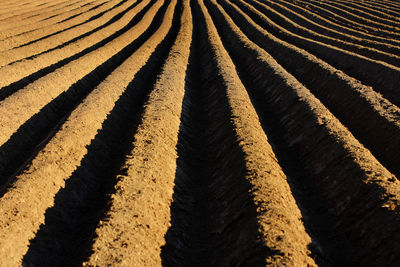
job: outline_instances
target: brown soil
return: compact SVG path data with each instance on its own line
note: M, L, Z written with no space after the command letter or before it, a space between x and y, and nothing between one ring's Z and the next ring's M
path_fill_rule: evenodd
M0 266L348 266L400 266L400 95L399 4L394 1L304 0L89 0L16 1L4 0L0 7Z

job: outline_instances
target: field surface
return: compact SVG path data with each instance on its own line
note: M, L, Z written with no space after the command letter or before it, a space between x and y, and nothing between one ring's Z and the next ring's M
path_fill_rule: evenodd
M151 0L1 0L0 5L0 266L321 266L400 266L400 2L392 0Z

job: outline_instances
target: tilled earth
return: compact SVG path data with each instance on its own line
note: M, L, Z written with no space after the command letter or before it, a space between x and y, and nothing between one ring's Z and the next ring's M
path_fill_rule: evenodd
M1 0L0 5L0 266L322 266L400 266L400 2L392 0L72 0Z

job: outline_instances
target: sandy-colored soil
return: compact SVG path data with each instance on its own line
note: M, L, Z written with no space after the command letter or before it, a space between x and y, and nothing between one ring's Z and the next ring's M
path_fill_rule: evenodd
M0 266L342 266L400 266L400 229L400 5L397 1L315 0L51 0L5 0L0 3Z

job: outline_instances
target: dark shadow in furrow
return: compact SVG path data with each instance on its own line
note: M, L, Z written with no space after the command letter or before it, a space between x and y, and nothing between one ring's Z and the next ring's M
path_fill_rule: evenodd
M399 13L395 14L397 13L386 12L378 5L373 6L369 6L364 3L360 2L361 3L339 1L339 2L342 6L353 7L354 9L363 10L361 11L371 14L369 15L373 17L375 16L381 19L388 20L390 20L393 24L393 22L399 24L400 20L399 19ZM399 26L398 24L397 27Z
M271 8L269 4L265 4L269 7L274 10L277 14L269 10L258 2L253 0L247 0L248 3L253 6L270 19L278 25L293 33L297 34L305 38L308 38L319 42L337 47L342 49L348 51L370 58L374 60L380 60L388 63L398 67L400 66L400 61L398 58L385 54L381 53L380 51L368 50L365 46L356 45L351 42L344 43L340 37L339 40L332 39L328 39L332 36L329 35L325 36L320 36L316 34L311 33L305 30L298 27L290 22L279 16L280 15L287 18L284 14L280 13L276 8L272 7ZM306 27L307 29L312 30L312 27Z
M84 22L88 22L89 21L100 17L107 12L111 11L111 10L116 8L118 7L127 1L128 0L125 0L121 1L117 4L111 8L98 14L93 16L86 21ZM91 8L84 13L86 13L94 10L110 2L108 1L106 1ZM61 21L57 22L57 24L59 24L72 19L81 15L83 13L81 13L72 16Z
M391 53L395 55L400 55L400 49L397 47L390 47L370 42L366 42L365 40L357 40L344 35L334 31L339 30L331 26L327 26L328 29L321 27L322 25L315 21L315 19L310 13L306 14L304 18L310 19L312 22L306 20L299 15L304 15L300 13L291 6L289 5L289 10L284 9L283 7L287 7L280 2L272 4L272 2L263 2L263 3L294 22L316 33L321 34L327 37L333 38L348 42L357 46L361 45L362 46L376 49L384 52ZM395 65L400 65L400 60L392 59L388 63ZM357 47L355 51L361 52L360 55L365 50L361 47ZM305 33L304 36L314 36L307 33ZM284 22L280 25L282 26L286 23ZM366 52L366 57L370 52ZM332 43L332 41L327 41L328 43ZM386 55L381 59L382 61L386 56ZM375 59L379 60L379 56ZM324 40L325 38L319 39ZM347 47L348 45L343 46ZM270 18L272 19L272 15Z
M334 266L398 266L400 257L396 251L398 243L398 236L393 233L398 233L398 213L383 209L382 205L387 193L378 185L364 183L365 175L360 167L344 149L343 144L331 135L328 129L315 122L313 112L299 100L298 96L281 77L277 77L276 72L267 65L257 61L250 53L245 53L242 46L242 52L235 55L243 60L236 65L243 69L248 78L255 86L249 89L250 96L257 102L262 114L262 106L269 105L277 115L273 117L286 129L281 132L282 136L297 153L305 169L312 173L302 184L311 185L312 192L323 199L323 212L331 214L335 219L328 225L333 231L328 231L329 236L348 245L350 249L339 247L348 258L343 258L344 264L339 264ZM301 134L302 141L298 142L293 140ZM342 233L343 239L337 233ZM339 256L336 260L343 259ZM371 251L377 252L371 255ZM394 177L390 178L395 181Z
M278 16L269 11L264 7L257 2L250 0L246 0L247 3L255 8L272 20L277 24L292 32L307 38L314 39L314 40L326 43L333 42L331 41L323 41L322 37L314 36L314 37L308 33L303 32L303 30L294 28L296 27L289 23L288 23L283 20ZM385 61L396 66L400 65L399 64L398 60L392 58L385 55L380 54L373 51L367 51L361 48L353 47L348 48L348 45L343 44L339 43L338 45L332 44L333 46L342 47L342 49L355 52L375 60L380 60ZM343 38L339 38L340 40L344 40ZM311 16L308 13L307 17ZM398 51L395 52L398 54ZM328 35L332 37L334 36ZM395 39L397 38L392 38Z
M394 16L400 15L399 14L399 13L395 11L399 11L398 6L396 9L396 6L391 6L391 4L386 3L386 5L383 1L375 2L369 1L369 2L362 3L364 2L357 3L365 7L372 8L379 10L384 13L387 14Z
M71 62L86 54L90 53L103 46L115 39L127 31L135 25L142 19L145 14L157 0L153 0L144 8L125 26L121 29L106 38L95 44L74 55L64 59L56 63L42 69L11 84L0 89L0 102L6 98L20 89L24 87L38 79ZM43 52L44 53L48 52L52 50L58 49L64 47L75 40L70 41L50 50ZM138 3L143 0L138 0L137 4ZM25 58L30 60L32 58Z
M322 6L319 2L318 4L323 7L327 10L346 18L361 24L379 28L385 28L385 30L396 32L399 28L398 29L399 24L395 22L383 19L383 20L376 16L375 17L369 14L362 13L356 8L352 8L348 6L341 6L334 2L332 3L323 3Z
M362 14L359 16L363 16L363 12L365 12L369 14L369 16L376 17L380 19L389 20L392 22L396 22L399 23L399 20L393 17L393 15L387 14L389 13L383 11L379 5L376 6L372 8L364 3L361 2L357 3L349 1L338 1L334 2L329 3L331 4L338 5L342 8L349 8L350 6L350 9L355 11L357 10ZM398 17L399 14L396 14L395 17Z
M23 18L26 19L34 17L41 15L42 15L41 11L43 12L43 8L42 10L35 10L40 13ZM52 7L54 7L58 5L61 5L67 2L68 2L70 1L66 1L56 4L46 7L46 9L48 9ZM73 5L74 3L70 4L69 4L64 7L67 7ZM55 10L50 10L44 12L50 12L58 9L53 9ZM13 16L12 17L23 15L21 14ZM27 13L22 13L25 14L30 12L25 12Z
M183 103L180 129L178 137L177 150L178 154L173 201L171 208L171 225L165 236L166 243L161 250L162 266L263 266L266 258L276 252L263 246L258 237L258 225L256 220L257 212L250 192L251 186L245 178L247 171L243 152L240 148L231 120L231 114L224 84L214 61L211 49L208 43L205 29L204 18L197 4L192 1L194 31L186 83L186 91Z
M105 27L111 24L119 19L126 13L133 8L139 4L142 0L138 1L134 3L123 11L119 13L112 18L107 22L100 26L65 43L54 48L45 51L27 58L28 59L30 59L58 48L64 46L68 43L70 43L76 41ZM58 34L72 29L85 24L91 21L100 17L106 13L117 7L115 6L99 14L95 15L83 22L74 25L64 29L37 39L21 45L13 48L14 49L24 47L30 45ZM126 0L122 0L121 3L128 1ZM9 65L12 64L11 62Z
M398 46L398 42L394 40L388 40L390 39L383 40L377 36L371 35L367 35L364 33L348 27L345 27L330 20L328 22L321 16L317 14L310 10L302 9L302 7L297 5L294 3L288 3L283 0L278 3L284 6L292 10L293 10L320 25L330 28L335 29L336 31L351 35L354 37L358 37L365 40L371 40L387 44L394 46ZM389 49L388 52L396 54L397 53ZM399 49L395 49L396 52Z
M283 138L284 134L284 130L280 125L277 114L269 105L265 103L265 99L260 94L256 94L256 88L264 88L259 82L260 78L260 71L255 70L260 67L253 59L258 56L255 53L251 55L246 51L241 51L241 47L233 37L235 35L226 24L222 14L210 3L206 0L205 3L216 25L224 45L233 61L237 69L239 77L247 89L251 100L260 119L261 124L266 134L281 167L288 178L289 184L297 205L301 211L306 230L313 240L309 247L313 254L313 258L319 266L344 266L352 261L351 256L351 251L346 243L346 238L333 227L335 220L326 210L326 205L324 200L320 196L317 189L313 185L309 178L310 174L300 165L301 161L295 150L289 146ZM263 74L262 80L269 80L274 84L273 78Z
M393 9L386 7L388 6L382 5L380 4L382 3L362 3L363 6L367 6L367 7L372 9L376 9L383 13L387 16L394 17L399 21L400 10L398 9Z
M392 4L394 3L389 3L385 2L387 3L377 2L379 3L373 2L375 3L369 3L370 6L372 4L374 6L378 4L378 5L382 6L387 10L396 12L400 12L400 6L396 4L398 4L399 3Z
M330 71L323 68L317 63L310 61L304 56L293 50L269 41L263 36L257 33L256 29L247 23L247 21L230 6L224 1L216 0L231 16L240 29L258 45L266 51L277 60L282 67L283 67L310 90L351 132L379 161L383 165L392 173L400 178L400 167L398 163L398 152L397 148L400 147L400 140L397 136L398 130L396 125L383 118L369 106L371 104L364 100L356 90L347 84L347 82L332 74Z
M329 2L329 8L335 10L334 12L337 14L347 15L348 14L352 16L358 16L363 18L373 23L379 23L384 25L384 27L390 27L394 30L399 27L399 22L396 22L389 18L382 18L379 14L372 14L368 11L363 10L363 8L358 6L353 6L352 4L348 3L344 4L336 2ZM358 21L363 21L359 18L355 17ZM336 12L336 10L340 12L340 13Z
M34 40L16 47L10 48L10 50L26 46L37 42L50 37L59 33L66 31L84 24L89 22L101 16L105 13L117 7L117 6L115 6L97 15L95 15L83 22L69 27L51 34L45 36ZM77 14L56 23L57 24L59 24L79 16L90 11L98 8L107 3L108 2L104 2L82 13ZM9 37L5 38L4 40L18 36L38 30L39 29L33 29L35 30L31 30ZM24 59L30 59L38 55L48 52L49 50L46 51L32 56ZM119 5L127 1L128 0L123 0L123 1L116 5ZM60 14L52 16L53 17L61 15L62 14ZM21 60L19 60L9 64L9 65L19 61ZM47 18L42 20L45 20L51 18L51 17ZM54 47L53 49L50 50L54 50Z
M32 239L29 249L23 260L24 266L81 266L83 262L89 258L92 253L91 249L95 235L95 230L100 220L105 219L111 204L110 196L114 191L114 186L117 181L116 177L125 171L123 167L126 156L132 149L134 135L141 120L144 105L162 67L180 28L180 18L182 11L182 1L178 1L175 11L173 24L166 38L159 44L147 63L138 73L118 101L93 141L88 147L88 152L78 168L66 182L66 186L57 193L54 206L45 212L45 224L42 224L34 239ZM162 18L160 14L156 19L159 25Z
M2 19L0 19L0 23L1 22L8 19L18 16L22 16L27 13L21 13L23 14L19 14L12 16ZM26 19L27 19L35 17L40 15L40 13L36 14L23 18Z
M373 87L375 91L380 93L392 103L400 107L400 93L398 89L398 83L400 79L399 71L394 68L383 65L378 61L373 61L354 55L348 54L331 47L316 43L299 36L295 36L284 33L280 30L270 25L255 13L242 4L242 2L237 0L228 0L235 4L261 27L278 38L293 45L305 50L328 63L334 67L355 78L362 82L365 85ZM251 0L243 0L247 2Z
M345 1L340 1L338 2L347 3L345 2L352 3L356 3L364 8L370 9L374 9L379 11L385 15L385 16L389 16L391 17L395 16L395 17L399 15L398 11L397 13L395 8L394 10L393 10L389 8L390 4L389 6L386 5L382 2L374 2L376 3L371 2Z
M149 28L137 39L112 57L89 74L80 80L48 104L38 113L32 117L20 127L0 149L0 197L6 192L7 188L16 175L36 154L48 141L56 132L59 126L79 103L118 66L135 51L155 32L159 25L161 18L165 12L167 6L165 3L157 13Z
M60 22L57 22L57 24L68 20L78 16L92 10L97 8L103 5L108 2L104 2L82 13L77 14L70 17ZM80 6L67 11L68 12L69 12L80 9L93 3L94 2L89 2L91 3L87 3ZM56 14L41 20L41 21L45 21L50 19L61 15L65 13L64 12L62 13ZM58 10L63 9L61 8L57 9L55 10ZM78 3L81 2L80 0ZM74 4L76 4L75 2ZM69 4L68 6L70 6Z
M92 10L96 9L101 6L107 3L108 2L104 2L82 13L77 14L70 17L62 21L55 23L58 24L68 20L81 15ZM0 40L2 41L16 37L32 32L42 29L40 28L36 28L38 29L34 29L23 32L12 36L7 37ZM42 20L40 21L44 21L50 19L50 18L62 15L64 13L61 13ZM70 10L69 12L83 7L92 3L87 3L89 4L86 4L77 8ZM49 26L44 26L47 27ZM12 49L14 48L9 48Z
M340 25L361 31L366 33L370 33L373 32L373 34L381 37L388 38L392 38L397 39L393 36L388 36L388 31L384 32L379 30L379 27L370 26L362 23L357 23L355 20L354 22L350 19L342 16L342 18L341 18L334 16L328 11L323 8L316 6L310 6L307 4L301 3L295 2L298 6L299 5L308 10L312 11L325 18L333 21ZM346 21L346 20L350 20L351 21ZM335 12L332 13L335 14Z
M68 7L80 2L85 1L83 0L82 1L78 1L61 7L60 8L56 8L52 10L43 11L46 13L50 12L54 12L63 8ZM42 15L44 15L41 12L27 17L24 19L27 19L35 17ZM53 15L55 16L48 17L44 19L39 20L39 22L50 18L58 15Z
M104 11L89 18L85 23L93 20L98 18L102 16L106 13L112 10L117 8L126 2L127 2L127 0L123 0L121 1L117 4L108 10ZM126 8L128 9L128 10L132 8L130 7ZM134 3L135 5L135 6L139 3ZM125 11L123 14L124 14L127 12ZM119 16L119 14L115 15L118 16ZM105 4L104 2L102 5ZM119 18L122 17L121 15ZM114 18L115 17L111 18L114 19Z

